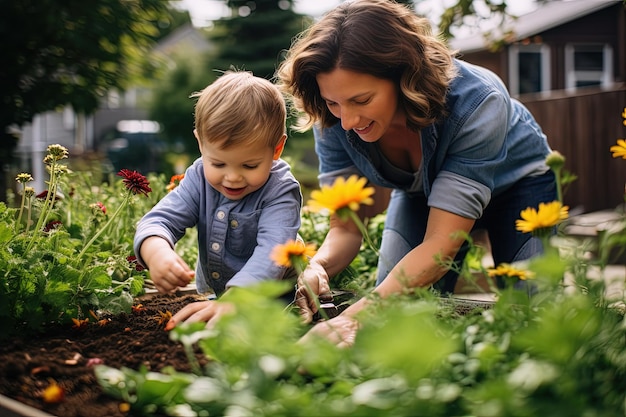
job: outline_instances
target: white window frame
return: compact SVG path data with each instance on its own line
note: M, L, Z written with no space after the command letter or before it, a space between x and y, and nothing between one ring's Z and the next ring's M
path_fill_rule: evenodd
M520 53L536 53L540 54L541 60L540 76L541 78L541 91L539 93L546 95L551 89L551 68L550 64L551 60L551 52L549 46L542 44L531 44L527 45L519 44L514 44L509 47L509 89L512 96L517 97L520 95L519 64L519 59Z
M613 52L612 48L609 44L589 43L570 43L565 46L565 85L566 89L572 91L582 87L576 87L578 81L599 81L602 88L610 87L613 82ZM603 58L603 68L599 71L576 71L574 60L575 52L586 49L598 50L600 46L602 48Z

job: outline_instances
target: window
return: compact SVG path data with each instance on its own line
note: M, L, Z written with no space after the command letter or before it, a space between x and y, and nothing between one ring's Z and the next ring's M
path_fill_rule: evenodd
M574 89L591 86L609 86L613 80L613 74L612 70L613 58L612 48L608 45L598 44L568 44L565 49L565 68L566 74L565 81L567 89Z
M545 92L551 90L550 79L550 50L546 45L538 44L531 44L527 45L512 45L509 51L509 85L510 91L513 96L517 96L523 94Z

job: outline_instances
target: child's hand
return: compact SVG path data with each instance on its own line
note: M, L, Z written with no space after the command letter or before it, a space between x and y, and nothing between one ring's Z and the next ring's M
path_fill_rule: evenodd
M207 327L214 325L223 315L235 313L235 309L234 305L230 303L211 300L207 301L195 302L187 305L179 311L170 319L165 328L165 330L171 330L178 324L182 322L189 322L189 323L201 321L207 322Z
M194 277L195 273L185 262L169 245L164 239L157 237L150 237L144 241L141 247L141 254L150 272L150 276L158 291L162 293L169 293L174 291L180 287L184 287L188 285Z

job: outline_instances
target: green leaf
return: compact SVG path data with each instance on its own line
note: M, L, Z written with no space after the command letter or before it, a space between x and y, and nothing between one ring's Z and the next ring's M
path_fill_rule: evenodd
M10 241L13 236L13 231L10 225L6 223L0 223L0 243L4 243Z
M416 381L428 374L431 369L441 363L455 348L452 335L435 317L435 309L432 304L418 301L406 304L389 303L385 300L385 308L380 309L375 320L364 321L363 328L359 331L354 348L355 354L372 367L384 369L388 372L403 375L410 381Z

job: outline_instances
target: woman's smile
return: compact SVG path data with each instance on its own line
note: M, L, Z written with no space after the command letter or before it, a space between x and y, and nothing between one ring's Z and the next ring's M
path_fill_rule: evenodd
M394 83L390 80L380 78L367 74L335 67L331 72L319 73L316 78L321 94L330 112L341 121L342 127L346 130L353 130L363 141L374 142L381 138L389 128L397 113L397 93Z

